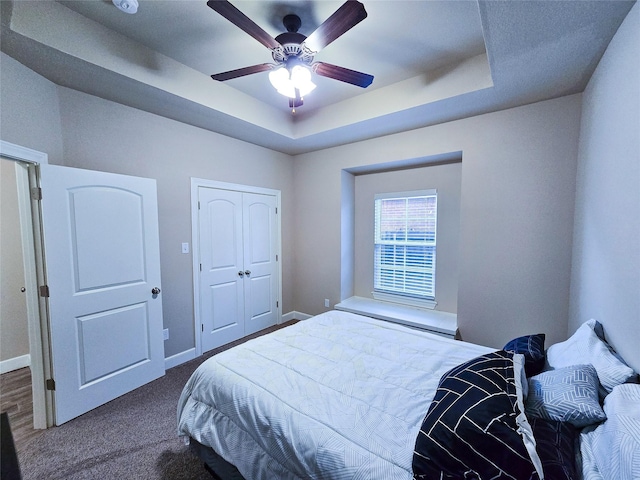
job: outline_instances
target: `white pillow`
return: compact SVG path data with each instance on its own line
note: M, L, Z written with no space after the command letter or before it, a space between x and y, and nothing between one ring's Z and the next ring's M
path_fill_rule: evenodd
M618 359L611 351L609 346L593 331L597 324L596 320L592 319L581 325L578 329L567 341L551 345L547 351L547 364L554 369L579 364L592 364L596 370L600 383L607 392L611 392L614 387L623 383L634 375L634 371Z
M604 409L608 419L596 428L591 434L591 451L595 465L605 480L635 480L640 479L640 384L626 384L615 387L605 400Z

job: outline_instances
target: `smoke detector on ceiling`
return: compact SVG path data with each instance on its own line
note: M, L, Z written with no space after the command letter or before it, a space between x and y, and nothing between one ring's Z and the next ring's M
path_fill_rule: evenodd
M112 0L112 3L120 10L126 13L133 14L137 13L138 5L138 0Z

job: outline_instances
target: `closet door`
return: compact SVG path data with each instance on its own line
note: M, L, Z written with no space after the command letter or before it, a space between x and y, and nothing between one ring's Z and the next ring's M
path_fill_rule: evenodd
M244 280L245 294L245 336L276 324L277 320L277 281L276 244L277 240L276 221L276 197L269 195L244 193L243 198L243 232L245 276Z
M277 244L278 238L276 212L276 196L270 195L204 187L200 187L198 191L199 209L200 294L199 303L202 351L205 352L276 324L278 316L278 287Z
M204 352L233 341L244 336L244 279L242 226L242 193L234 191L205 188L199 188L199 235L200 257L200 301L202 350Z

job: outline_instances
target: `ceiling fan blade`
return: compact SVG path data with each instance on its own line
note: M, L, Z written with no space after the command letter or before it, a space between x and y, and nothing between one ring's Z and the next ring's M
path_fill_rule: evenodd
M283 47L270 35L233 5L228 0L208 0L207 5L215 11L257 40L269 49L278 49Z
M240 77L262 72L269 70L273 68L272 64L265 63L242 68L212 75L210 76L215 80L224 81Z
M374 76L335 65L322 62L317 62L312 65L313 71L318 75L330 78L355 85L364 88L368 87L373 82Z
M363 4L354 0L348 0L337 10L311 34L307 38L303 44L312 52L316 53L322 49L366 18L367 14Z

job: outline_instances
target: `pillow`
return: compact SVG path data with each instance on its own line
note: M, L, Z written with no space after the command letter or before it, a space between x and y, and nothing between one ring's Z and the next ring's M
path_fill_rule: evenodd
M530 424L532 428L536 443L536 449L541 461L545 479L558 480L577 480L578 478L576 467L576 439L579 431L572 425L568 423L552 420L548 420L534 417L530 419Z
M542 479L542 466L536 451L531 428L524 413L522 387L525 382L523 356L511 352L497 351L473 359L460 365L443 375L417 437L413 457L412 467L415 479L450 478L534 478L536 474Z
M605 399L604 410L607 415L607 421L597 427L593 433L592 449L596 466L605 479L614 479L619 480L640 478L640 384L626 384L616 387Z
M529 377L538 374L543 370L545 363L545 352L544 348L545 334L538 334L519 337L510 341L504 346L503 350L508 351L513 351L514 353L523 354L525 359L525 368L526 376Z
M596 320L595 319L591 319L584 323L587 324L602 341L606 341L605 338L604 329L602 324Z
M608 394L617 385L621 384L634 375L634 371L612 353L608 344L599 337L594 329L598 328L599 323L592 319L582 325L567 341L551 345L547 351L547 364L552 368L560 368L580 364L590 364L595 367L600 383Z
M599 404L598 379L595 368L591 365L575 365L541 373L529 379L529 390L525 405L526 415L553 420L568 422L579 428L602 421L607 417Z

